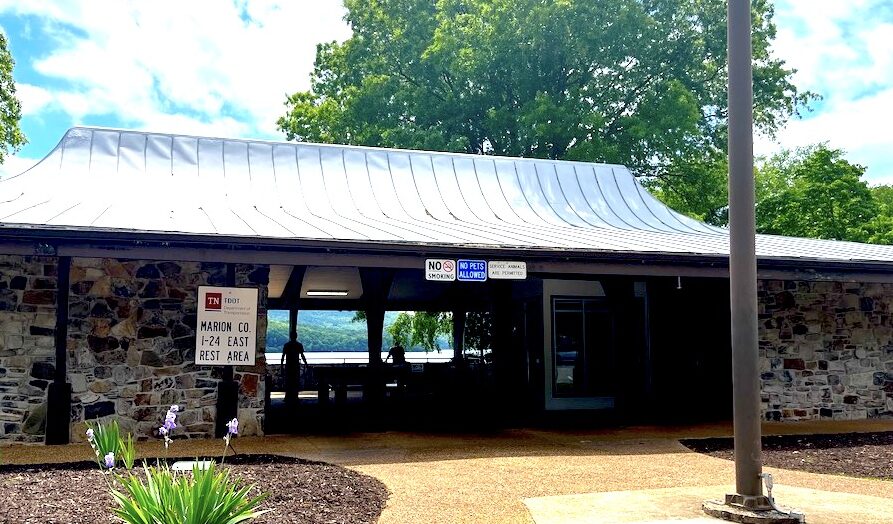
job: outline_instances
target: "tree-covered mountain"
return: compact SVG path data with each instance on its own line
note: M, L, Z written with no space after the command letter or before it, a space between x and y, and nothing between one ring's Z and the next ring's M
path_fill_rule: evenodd
M304 345L305 351L312 352L343 351L352 351L363 352L367 351L367 329L365 321L353 322L355 311L315 311L299 311L298 320L298 340ZM267 352L280 352L283 345L288 339L288 312L283 310L272 310L268 312ZM385 327L383 347L387 348L394 344L392 338L386 330L397 318L400 312L387 312L385 316ZM443 339L438 341L441 348L448 347L447 341ZM424 350L419 347L406 348L410 351Z

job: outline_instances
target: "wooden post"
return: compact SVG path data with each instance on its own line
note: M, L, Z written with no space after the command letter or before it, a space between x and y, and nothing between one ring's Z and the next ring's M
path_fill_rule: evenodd
M512 396L511 388L514 381L513 372L514 366L512 360L517 355L512 355L511 287L507 282L497 281L491 283L493 294L493 364L494 380L496 388L495 399L499 408L506 408Z
M394 275L394 271L389 269L367 268L359 268L360 277L363 289L362 301L366 313L367 323L369 362L372 367L382 363L381 359L384 315L386 310L386 305Z
M71 398L72 394L71 384L67 383L67 336L71 257L65 256L59 256L57 263L57 277L55 341L55 368L54 381L48 386L47 412L45 440L45 444L68 444L70 437Z
M360 277L363 289L362 302L365 308L367 323L368 351L370 372L368 380L364 387L364 399L374 406L378 405L385 395L385 385L381 374L382 362L381 355L383 343L383 324L387 301L394 275L394 271L390 269L366 268L359 268Z
M224 436L227 430L226 423L232 419L237 417L239 384L234 381L234 366L223 366L221 370L221 378L218 384L217 410L215 424L215 436L219 438ZM227 264L226 269L226 287L235 287L235 264Z

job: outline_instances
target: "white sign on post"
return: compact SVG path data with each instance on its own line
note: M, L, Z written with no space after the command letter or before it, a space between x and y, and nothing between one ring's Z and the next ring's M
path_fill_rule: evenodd
M527 271L526 262L520 261L491 261L488 265L488 275L490 279L517 279L522 280L527 278Z
M254 288L240 288L200 286L198 289L195 364L200 365L255 365L257 330L258 289Z
M452 281L456 280L456 264L455 260L443 259L426 259L425 266L425 272L426 280L443 281Z

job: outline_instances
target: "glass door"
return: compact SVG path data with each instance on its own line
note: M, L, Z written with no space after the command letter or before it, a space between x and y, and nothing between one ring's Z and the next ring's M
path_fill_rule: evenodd
M614 323L612 315L602 299L553 298L552 306L553 320L552 324L553 330L552 378L554 398L614 397Z

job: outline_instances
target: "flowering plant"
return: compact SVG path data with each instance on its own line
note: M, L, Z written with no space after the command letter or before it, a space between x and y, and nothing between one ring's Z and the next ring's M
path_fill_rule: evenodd
M98 465L110 469L114 467L114 460L110 467L107 463L110 454L113 458L118 455L121 442L120 431L117 421L114 420L107 424L95 423L87 423L88 428L86 434L88 442L93 450Z
M166 414L164 423L158 430L159 435L163 437L166 451L172 441L171 436L171 432L177 427L176 420L179 409L178 405L172 405L169 409Z
M165 462L157 461L154 467L143 464L144 475L140 476L130 473L118 475L112 471L119 456L129 470L132 466L134 455L132 434L125 440L120 438L117 423L113 422L107 426L100 424L91 425L87 431L87 438L96 455L99 467L110 474L105 477L112 496L118 506L112 512L127 524L231 524L248 521L268 511L256 509L268 495L249 496L252 487L240 485L226 469L217 469L213 461L205 468L198 460L194 463L191 475L176 475ZM163 438L166 452L172 442L172 434L177 428L177 416L181 409L173 404L167 411L164 422L158 429L158 434ZM231 439L238 434L238 419L227 422L223 462L227 448L231 447ZM107 447L113 439L117 444L113 449Z
M225 459L226 453L228 448L232 448L231 441L232 437L238 434L238 418L234 418L226 423L227 430L227 434L223 437L225 445L221 459L221 465ZM233 448L233 449L235 453L235 449Z

